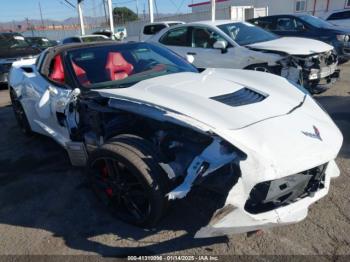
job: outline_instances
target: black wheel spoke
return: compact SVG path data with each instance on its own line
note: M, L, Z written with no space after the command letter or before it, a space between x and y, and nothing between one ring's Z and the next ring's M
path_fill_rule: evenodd
M109 159L107 160L106 161L106 165L109 178L112 183L120 183L121 179L121 173L119 169L117 161Z
M138 219L142 219L144 215L142 211L139 208L135 202L130 198L126 196L123 196L122 198L124 202L125 206L130 213L135 217Z

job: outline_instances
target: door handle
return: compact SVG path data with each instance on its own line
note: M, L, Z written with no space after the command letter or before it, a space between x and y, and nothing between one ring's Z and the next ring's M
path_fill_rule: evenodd
M186 54L191 55L198 55L194 52L189 52Z

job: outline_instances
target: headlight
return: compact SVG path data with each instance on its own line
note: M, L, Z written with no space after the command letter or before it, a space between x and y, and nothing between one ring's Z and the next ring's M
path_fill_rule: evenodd
M337 35L336 37L338 41L347 42L349 41L349 35Z

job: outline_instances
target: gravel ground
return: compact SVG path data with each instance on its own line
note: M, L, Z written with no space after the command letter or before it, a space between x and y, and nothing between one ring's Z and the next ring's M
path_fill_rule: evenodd
M332 89L317 97L341 129L344 136L344 145L337 160L342 176L332 181L330 193L312 207L307 218L301 223L269 230L260 235L247 236L246 234L207 239L193 239L192 235L205 219L200 218L199 204L198 195L193 194L188 201L178 201L170 210L157 229L150 231L145 231L115 220L98 202L88 186L81 170L71 167L65 151L48 138L37 136L28 138L21 134L16 124L6 89L0 91L0 242L0 255L47 254L95 254L105 256L122 256L134 254L180 254L184 255L255 254L285 254L304 255L308 254L337 255L350 254L350 191L348 186L350 182L350 64L342 65L342 78Z

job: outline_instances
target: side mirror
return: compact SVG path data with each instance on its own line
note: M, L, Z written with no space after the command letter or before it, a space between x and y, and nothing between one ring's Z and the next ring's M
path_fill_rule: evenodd
M193 63L195 59L193 55L188 55L187 53L186 58L187 62L191 63L192 64Z
M227 48L228 44L226 41L222 40L219 40L215 42L213 46L214 49L220 49L222 53L226 53L227 52Z

